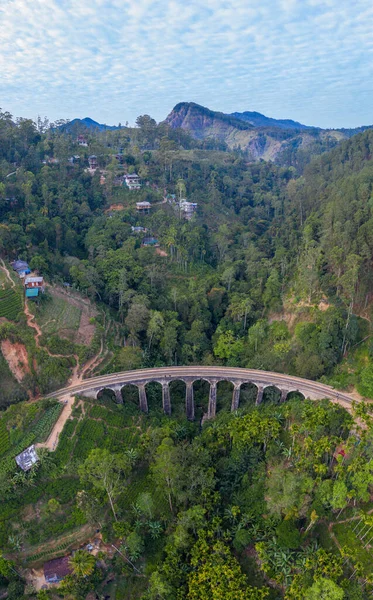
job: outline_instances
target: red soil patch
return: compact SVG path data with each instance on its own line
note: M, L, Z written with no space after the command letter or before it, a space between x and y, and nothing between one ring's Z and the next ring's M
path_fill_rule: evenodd
M124 208L126 207L121 204L111 204L109 208L105 210L105 212L116 211L120 211L126 209Z
M96 311L86 312L83 308L82 312L79 327L78 333L76 337L76 343L77 343L89 346L93 338L95 331L95 325L90 322L91 317L98 313L94 312Z
M168 255L167 252L159 248L156 248L155 253L160 256L165 257L169 256Z
M4 357L8 364L11 371L19 383L21 382L27 373L31 373L28 361L28 356L27 351L25 345L18 343L11 343L10 340L3 340L1 343L1 350Z

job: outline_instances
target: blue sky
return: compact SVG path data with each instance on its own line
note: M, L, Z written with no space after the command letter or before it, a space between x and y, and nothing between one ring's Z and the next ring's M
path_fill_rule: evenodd
M179 101L193 101L213 109L228 112L254 110L276 118L290 118L312 125L326 127L348 127L373 124L373 1L364 0L194 0L0 0L0 106L16 116L36 117L46 115L51 119L89 116L107 124L133 123L138 115L146 113L161 121Z

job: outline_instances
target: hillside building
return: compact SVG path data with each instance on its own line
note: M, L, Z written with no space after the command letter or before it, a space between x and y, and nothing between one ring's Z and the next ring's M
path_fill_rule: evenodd
M97 157L96 155L92 155L88 157L89 169L94 170L96 170L98 166Z
M43 570L46 583L58 583L62 581L66 576L72 573L72 569L69 563L69 556L64 556L64 557L53 559L44 563Z
M132 190L137 190L141 189L140 177L135 173L131 174L126 174L124 178L124 182L129 189Z
M185 200L181 200L179 204L180 212L187 220L190 220L196 211L198 206L198 204L193 202L189 202Z
M27 262L19 260L12 262L12 264L13 270L16 271L20 278L24 278L27 274L31 273L30 267L29 266Z
M86 139L83 135L79 135L77 138L77 144L83 147L88 147L88 144Z
M32 445L26 449L18 455L15 458L17 465L25 472L31 469L33 465L37 463L39 459L34 445Z
M143 239L142 242L141 246L144 247L156 247L156 248L160 246L158 239L157 239L153 237L147 237Z
M145 213L145 214L149 213L151 206L150 202L146 201L141 201L143 202L137 202L136 205L136 210L140 213Z
M39 293L44 293L45 290L43 277L39 276L31 276L29 277L25 277L24 284L25 290L25 294L26 298L33 298L38 297Z

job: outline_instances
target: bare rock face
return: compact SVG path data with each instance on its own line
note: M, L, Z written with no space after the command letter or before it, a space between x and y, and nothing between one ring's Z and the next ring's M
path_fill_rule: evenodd
M250 159L254 161L262 159L274 161L282 153L290 148L306 147L317 140L322 141L327 138L336 143L348 136L338 131L325 130L309 127L290 120L281 120L271 119L259 113L234 113L230 115L212 110L191 102L183 102L176 105L164 121L174 128L181 128L187 130L194 138L202 140L210 137L226 143L229 149L239 148L248 152Z

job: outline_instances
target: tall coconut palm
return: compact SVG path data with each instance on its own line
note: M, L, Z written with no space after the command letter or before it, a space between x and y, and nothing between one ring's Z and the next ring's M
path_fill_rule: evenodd
M92 574L96 561L95 557L85 550L77 550L74 554L69 560L69 563L72 569L74 574L78 577L86 577Z

